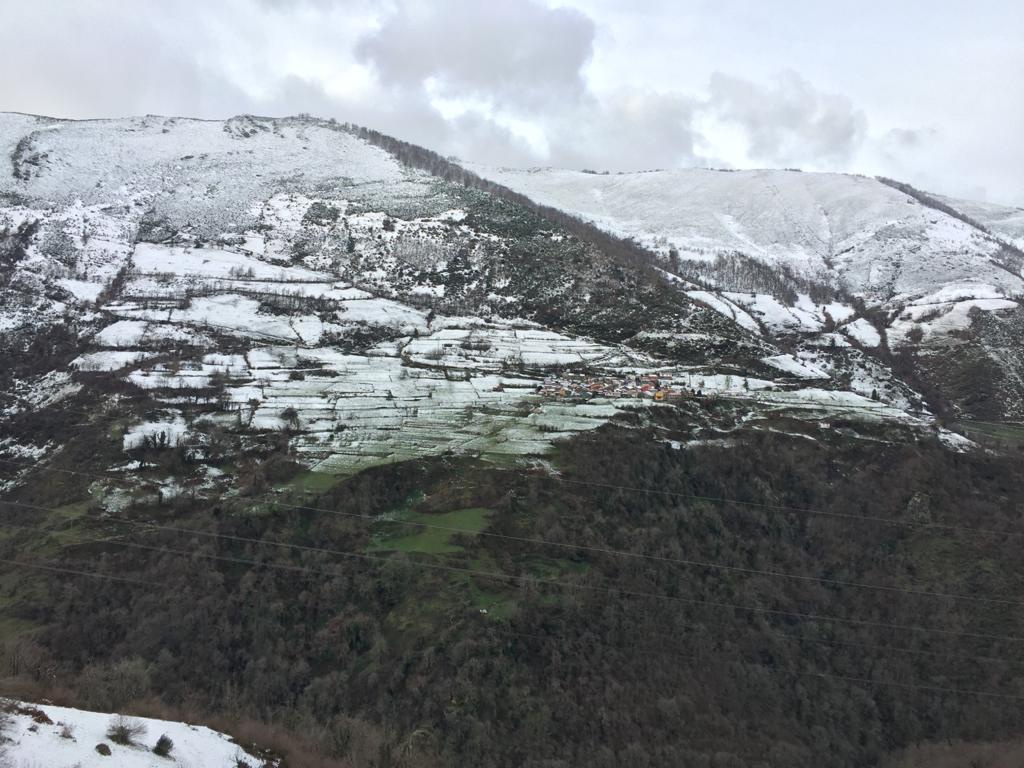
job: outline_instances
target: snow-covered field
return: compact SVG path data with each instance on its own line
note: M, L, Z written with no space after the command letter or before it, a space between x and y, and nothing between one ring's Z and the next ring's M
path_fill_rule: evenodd
M391 461L444 452L522 455L547 451L554 439L599 426L620 410L612 404L601 408L545 404L535 393L541 382L537 369L601 361L621 365L631 361L627 356L596 344L530 328L489 327L481 323L470 329L448 328L428 337L402 337L368 355L346 354L324 346L252 346L243 355L205 354L199 361L170 368L165 364L145 365L123 373L124 378L174 408L182 393L207 389L215 376L221 376L225 387L218 397L222 415L206 418L232 429L281 430L292 426L294 450L316 468L342 472L384 460ZM190 431L181 416L146 422L132 427L123 439L126 450L138 447L145 436L165 435L166 445L173 445ZM518 366L530 366L528 373L517 373ZM119 350L118 355L144 354Z
M108 738L107 731L115 715L43 704L39 705L7 700L0 703L9 712L3 734L6 741L0 748L0 762L12 768L165 768L171 764L185 768L233 768L244 765L254 767L267 765L241 748L225 735L205 727L148 718L129 718L143 729L131 745L116 744ZM153 753L152 748L163 734L174 742L170 754L164 758ZM96 750L101 743L110 750L107 756Z
M128 277L120 298L102 307L113 319L92 338L96 348L75 360L80 370L111 371L148 393L166 409L164 415L131 426L122 439L125 450L134 450L148 437L170 446L198 439L200 422L243 431L289 430L294 454L314 470L346 473L373 464L448 452L488 456L529 456L547 453L555 440L600 426L625 409L652 404L652 400L602 398L586 403L553 401L538 394L546 374L575 369L615 374L653 370L674 371L675 385L709 394L738 394L747 399L752 391L797 388L801 380L829 381L830 375L814 363L784 354L764 358L765 367L777 371L778 382L701 370L684 370L621 345L609 345L559 333L526 321L434 315L395 300L378 297L320 273L262 262L251 253L147 244ZM793 308L786 308L770 297L734 294L727 299L742 313L756 313L763 323L820 329L828 315L843 321L851 312L845 305L815 306L805 297ZM347 353L323 341L369 331L383 339L364 354ZM188 359L166 362L158 353L184 343L201 348ZM180 403L190 398L218 409L192 420ZM299 302L283 314L266 305L281 294ZM251 282L244 296L228 277L237 277L239 266ZM808 396L825 407L831 402L810 389ZM301 288L314 285L322 289L301 294ZM162 275L159 286L149 282L155 273Z
M8 142L27 136L18 159L22 178L0 177L0 188L59 203L108 204L114 199L142 207L158 194L165 197L162 208L183 222L192 217L192 228L213 230L227 218L253 216L253 204L269 199L280 190L280 182L302 167L308 187L337 182L340 175L364 197L392 201L428 195L430 176L404 168L389 154L328 123L300 119L272 121L240 116L223 122L150 116L135 118L60 123L17 115L4 115L0 123L0 135Z

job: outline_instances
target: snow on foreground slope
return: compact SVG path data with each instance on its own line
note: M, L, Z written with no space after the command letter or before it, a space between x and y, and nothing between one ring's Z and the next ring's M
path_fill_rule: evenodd
M892 305L932 293L953 284L995 291L1006 298L1024 293L1024 280L998 263L1003 244L991 235L949 215L923 205L906 194L870 178L849 175L770 170L728 172L700 169L604 174L553 169L522 170L469 165L472 170L538 202L574 214L620 236L631 237L664 256L674 248L682 259L713 260L717 254L741 253L771 265L788 267L796 274L831 283L874 304ZM990 206L986 210L989 220L1001 219L1008 234L1022 214L1014 209L996 210Z
M114 715L49 705L38 705L19 702L6 702L4 707L12 711L3 733L6 740L0 753L0 762L15 768L162 768L173 765L183 768L234 768L246 765L253 767L268 765L239 747L228 736L205 727L193 726L185 723L145 718L130 718L146 727L134 745L115 744L105 735ZM168 757L159 757L151 749L162 734L172 739L173 747ZM95 747L103 743L111 750L109 755L100 754Z

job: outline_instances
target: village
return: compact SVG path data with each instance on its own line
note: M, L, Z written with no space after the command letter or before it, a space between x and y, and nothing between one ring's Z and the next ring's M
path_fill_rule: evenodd
M589 375L581 373L565 373L567 374L546 376L537 389L538 394L546 397L563 399L618 398L648 398L658 402L705 396L701 389L690 387L690 376L676 378L670 373L622 373L615 375Z

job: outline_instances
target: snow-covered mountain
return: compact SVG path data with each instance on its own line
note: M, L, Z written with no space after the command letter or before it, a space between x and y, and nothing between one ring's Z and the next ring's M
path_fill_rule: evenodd
M667 255L673 249L684 260L712 260L719 254L741 253L773 266L785 267L802 276L832 283L871 304L892 306L921 299L956 287L966 294L1017 296L1024 292L1024 278L1006 268L1004 252L1024 222L1024 211L951 202L983 216L1004 239L921 203L913 197L870 177L791 171L722 171L703 169L603 174L551 169L523 170L473 166L474 170L541 203L578 215L609 231L636 239L651 250Z
M96 489L111 509L141 493L227 492L245 482L220 468L226 455L277 451L283 435L288 455L307 468L342 474L380 463L450 452L527 463L547 455L555 441L615 420L642 424L644 410L709 392L739 405L744 424L784 414L882 420L931 430L935 405L919 379L969 413L1016 415L1024 399L1013 328L1024 283L1019 272L1019 211L915 197L882 182L859 177L782 171L728 172L700 170L611 175L459 166L368 131L311 118L199 120L153 117L78 122L0 114L0 139L10 163L0 178L1 403L8 426L3 455L25 459L54 455L69 438L39 414L85 412L104 447L94 460L123 474ZM153 452L177 446L197 465L190 476L141 481L131 470ZM964 397L961 360L989 362L990 391L981 400ZM894 367L892 351L922 352ZM964 347L961 357L929 353L952 345ZM643 251L606 233L640 242Z
M762 296L753 262L840 292L845 302L859 311L828 313L847 337L865 346L922 350L922 369L940 388L961 374L948 371L948 349L953 348L974 368L980 355L996 373L1006 397L987 414L1020 413L1021 388L1014 361L1020 357L1004 342L1020 322L1020 300L1024 296L1023 209L941 198L895 182L850 175L777 170L731 171L700 169L609 174L551 169L528 170L472 166L474 171L543 205L569 212L609 232L635 240L662 257L666 269L702 284L687 293L744 325L762 324L769 336L790 331L812 333L822 326L808 297L798 295L778 307L778 289ZM963 392L949 391L950 398L963 402Z
M981 202L935 196L940 200L952 208L965 214L981 225L995 236L1010 242L1019 248L1024 248L1024 208L1002 205L986 202Z

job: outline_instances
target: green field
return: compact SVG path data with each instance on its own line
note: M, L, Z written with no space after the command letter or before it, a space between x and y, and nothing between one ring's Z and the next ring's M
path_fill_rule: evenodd
M395 520L381 523L381 529L373 538L368 548L371 551L387 551L414 552L430 554L443 554L461 551L461 547L451 541L456 534L475 534L486 527L493 512L483 508L469 508L443 513L426 513L402 512Z
M968 438L982 443L994 442L1013 447L1018 447L1024 445L1024 425L1011 423L1001 423L977 421L965 421L956 425Z
M313 471L307 471L299 474L283 485L281 489L300 495L318 495L324 493L336 484L340 478L336 474Z

